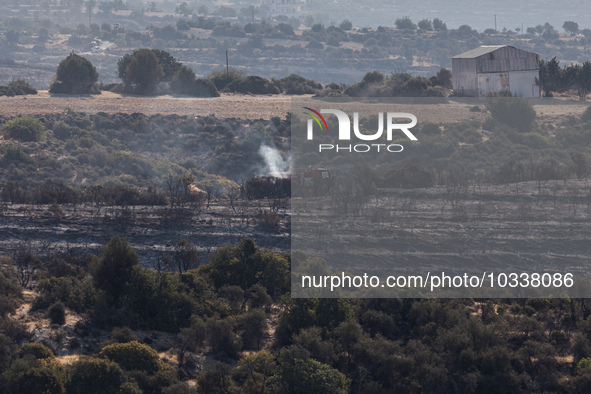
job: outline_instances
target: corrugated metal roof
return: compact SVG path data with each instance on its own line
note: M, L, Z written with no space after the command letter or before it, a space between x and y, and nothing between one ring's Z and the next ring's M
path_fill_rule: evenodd
M504 45L485 45L468 51L452 57L455 58L475 58L480 56L494 51L504 47L510 47L512 46Z

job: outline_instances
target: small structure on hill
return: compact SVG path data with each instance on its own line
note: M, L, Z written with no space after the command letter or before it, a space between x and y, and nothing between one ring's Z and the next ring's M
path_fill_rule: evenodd
M511 92L513 96L524 97L540 97L540 89L536 82L539 77L539 55L506 45L497 45L493 46L482 46L452 57L453 87L455 94L461 96L484 97L490 93Z

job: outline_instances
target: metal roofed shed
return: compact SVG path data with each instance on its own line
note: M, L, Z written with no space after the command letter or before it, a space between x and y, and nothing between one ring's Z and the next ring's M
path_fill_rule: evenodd
M540 90L536 83L536 79L539 78L539 55L506 45L496 45L492 46L482 46L452 57L453 90L456 94L462 96L485 97L489 93L497 93L510 91L514 96L523 97L540 97Z

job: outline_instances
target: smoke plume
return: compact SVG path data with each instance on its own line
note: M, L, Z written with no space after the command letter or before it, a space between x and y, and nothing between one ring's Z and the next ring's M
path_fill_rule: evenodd
M262 145L259 149L259 153L263 158L265 162L265 167L262 173L277 177L282 177L286 175L291 169L291 157L284 159L278 150L274 148L267 145Z

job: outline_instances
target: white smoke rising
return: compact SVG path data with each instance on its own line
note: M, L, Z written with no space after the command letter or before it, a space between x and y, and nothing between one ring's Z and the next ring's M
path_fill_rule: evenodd
M278 150L274 148L267 145L261 145L258 152L263 158L265 162L265 167L262 173L277 177L284 177L291 169L291 159L290 155L287 159L284 159Z

